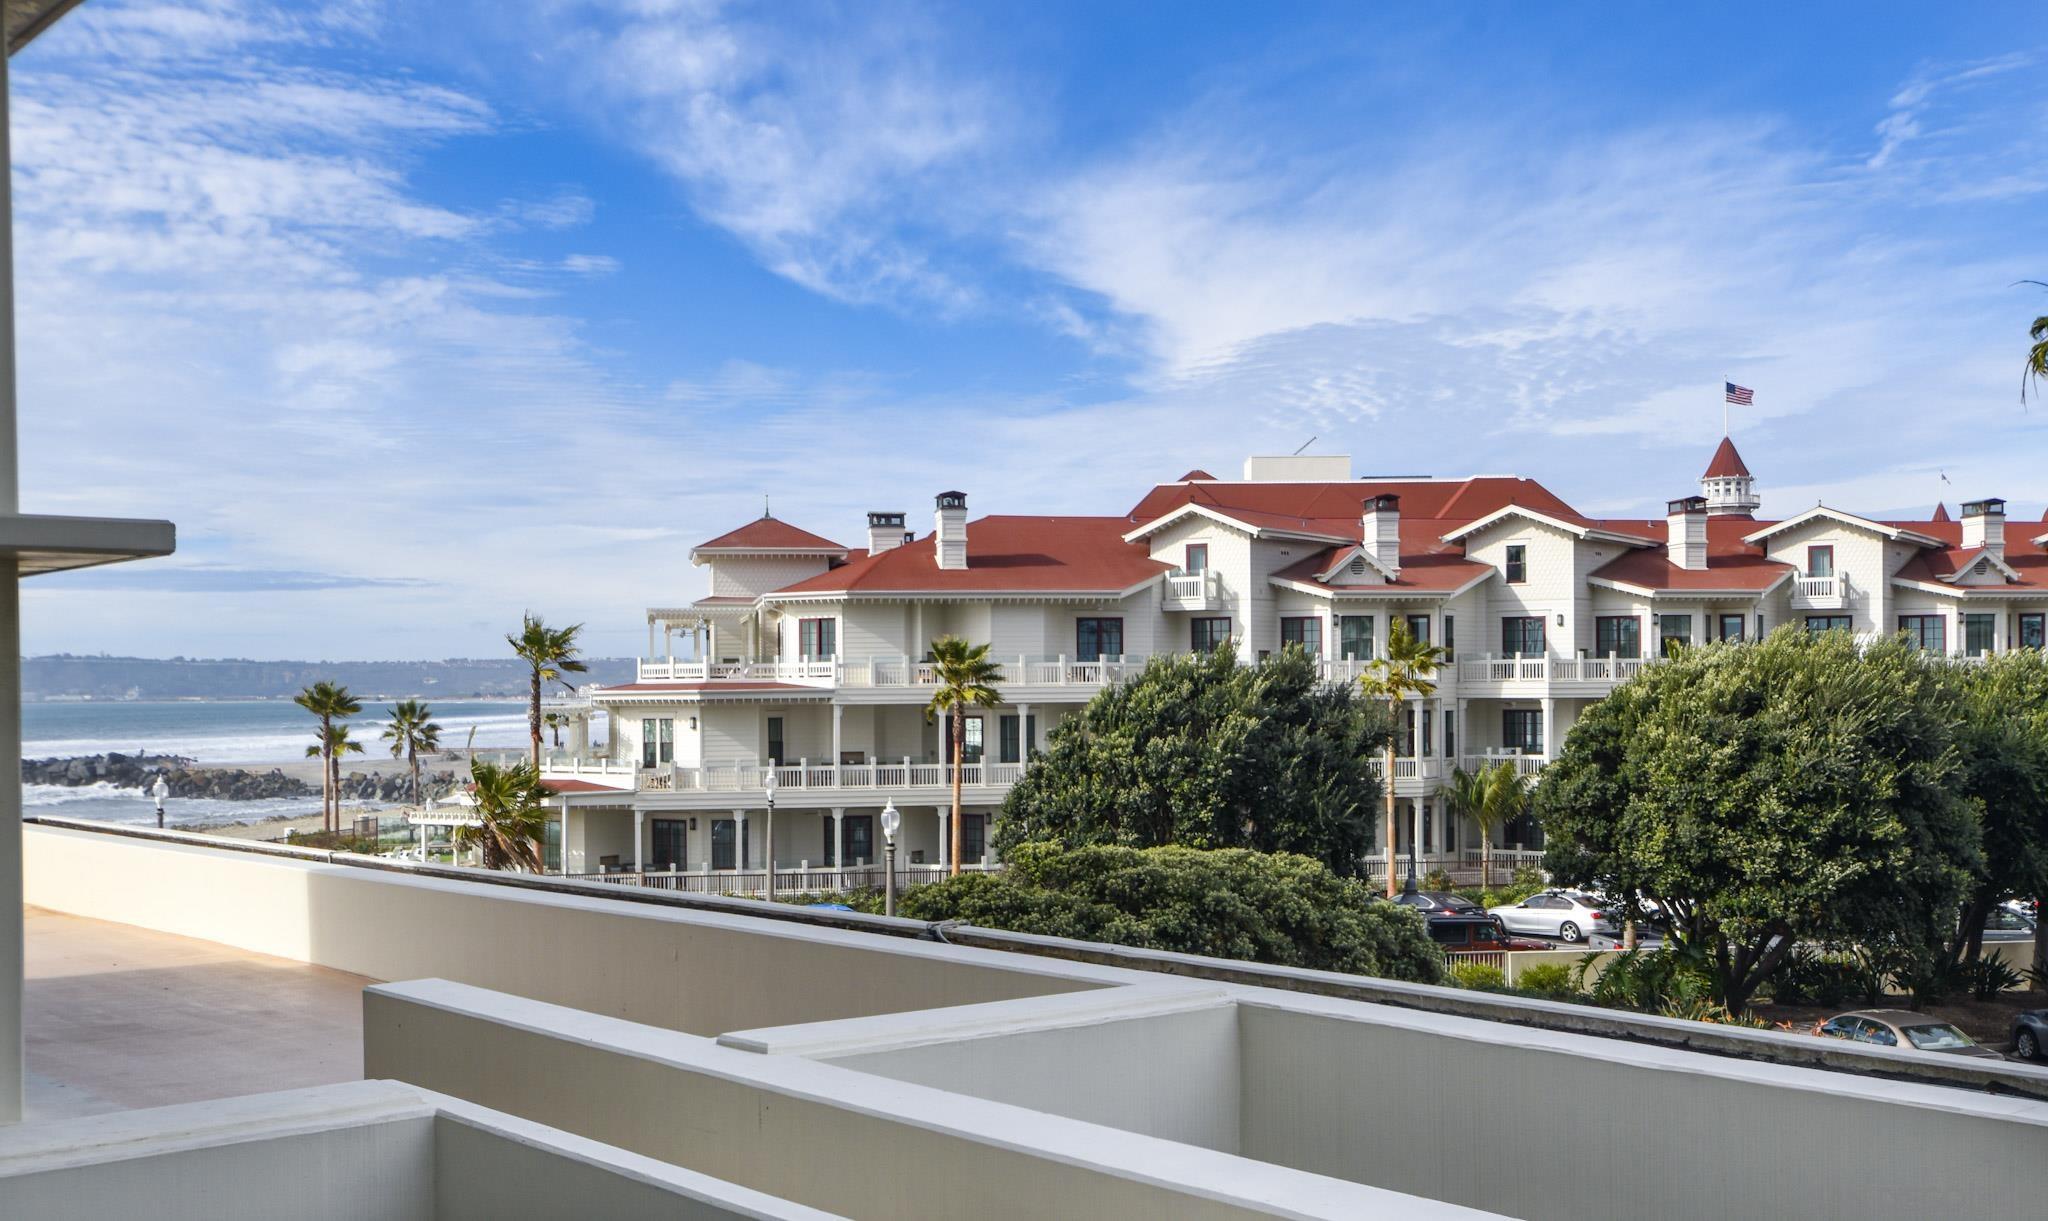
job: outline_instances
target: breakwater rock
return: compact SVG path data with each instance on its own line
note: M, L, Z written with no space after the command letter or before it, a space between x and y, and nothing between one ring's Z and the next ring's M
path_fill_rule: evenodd
M242 801L319 796L321 786L275 768L267 771L197 766L190 758L172 755L111 753L100 755L23 761L23 782L75 787L102 783L147 792L160 775L167 781L172 798ZM395 774L352 771L341 777L343 801L407 802L411 797L411 775L402 770ZM453 771L423 772L422 781L426 797L446 797L457 787Z

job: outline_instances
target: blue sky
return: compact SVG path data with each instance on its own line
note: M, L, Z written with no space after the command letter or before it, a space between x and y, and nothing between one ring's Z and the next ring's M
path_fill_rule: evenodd
M1122 512L1153 482L1315 442L1368 471L1536 476L1587 512L1646 513L1690 490L1720 430L1723 376L1757 388L1733 429L1773 512L1827 502L1880 515L1993 494L2036 516L2047 496L2048 408L2018 404L2023 330L2048 297L2014 281L2048 277L2048 47L2028 6L1620 6L830 5L550 0L311 6L92 0L13 62L24 507L170 517L181 527L175 560L31 582L24 597L24 649L272 657L492 655L522 608L589 625L593 652L635 652L642 608L700 594L688 547L761 511L854 542L867 509L905 509L923 525L933 491L963 487L975 512Z

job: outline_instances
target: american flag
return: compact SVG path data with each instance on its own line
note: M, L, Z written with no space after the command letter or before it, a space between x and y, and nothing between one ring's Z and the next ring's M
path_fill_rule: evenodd
M1746 406L1753 405L1753 389L1737 385L1731 382L1725 382L1725 399L1727 403Z

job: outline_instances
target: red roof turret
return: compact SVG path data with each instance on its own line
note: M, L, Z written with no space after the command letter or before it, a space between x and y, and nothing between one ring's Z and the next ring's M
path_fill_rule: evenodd
M1751 477L1751 473L1728 437L1724 436L1702 478Z

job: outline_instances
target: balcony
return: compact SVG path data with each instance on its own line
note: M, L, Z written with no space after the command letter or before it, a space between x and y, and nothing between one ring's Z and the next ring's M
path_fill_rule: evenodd
M1219 577L1215 571L1206 570L1199 572L1175 572L1166 576L1161 587L1161 604L1164 611L1205 612L1220 609L1223 603Z
M755 896L766 896L770 891L766 868L719 870L700 868L679 870L620 871L563 875L569 880L697 894ZM774 892L778 895L839 892L884 886L884 866L864 863L842 867L777 865L774 871ZM913 864L897 866L896 881L898 891L942 880L950 874L949 867L941 864ZM1004 867L995 861L963 864L962 873L997 873Z
M1518 775L1528 778L1535 778L1551 760L1546 755L1499 751L1488 751L1483 753L1460 755L1459 767L1468 773L1477 774L1480 770L1493 768L1504 761L1512 763Z
M1828 611L1846 609L1849 599L1849 582L1846 574L1821 576L1807 575L1795 576L1792 580L1790 605L1796 610Z
M833 658L747 662L710 662L702 660L645 659L638 662L638 681L650 682L761 684L767 682L849 689L911 689L936 687L938 680L935 664L900 656L857 659ZM994 659L999 669L998 682L1019 687L1099 687L1142 671L1147 658L1126 655L1088 660L1064 656L1038 657L1022 655Z
M765 802L767 776L774 774L778 802L795 805L824 804L824 800L854 796L876 803L888 796L908 792L949 793L955 772L952 764L915 762L908 759L861 764L832 765L799 760L798 764L772 766L758 762L691 767L640 767L630 762L601 759L579 759L557 753L543 758L543 774L546 778L588 780L617 787L623 792L678 794L750 794ZM963 790L1006 789L1022 778L1026 763L976 762L959 768ZM988 800L985 790L975 799Z
M1616 657L1501 656L1483 655L1458 661L1459 694L1472 696L1603 695L1640 672L1649 659Z

